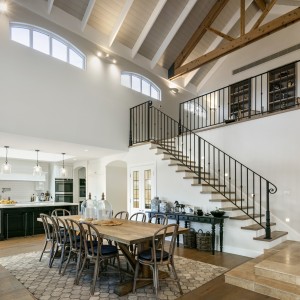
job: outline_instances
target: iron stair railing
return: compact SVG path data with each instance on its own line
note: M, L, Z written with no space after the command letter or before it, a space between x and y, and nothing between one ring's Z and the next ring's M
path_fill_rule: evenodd
M130 123L129 146L140 143L147 142L153 142L175 158L179 166L192 173L199 184L205 183L213 188L215 193L219 193L227 199L263 228L265 229L265 239L271 239L270 204L270 195L276 193L277 187L268 180L196 134L153 106L151 100L130 109Z

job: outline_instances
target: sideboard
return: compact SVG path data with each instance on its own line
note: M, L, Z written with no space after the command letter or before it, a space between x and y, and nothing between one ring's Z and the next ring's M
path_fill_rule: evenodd
M224 251L223 250L223 233L224 219L228 218L228 216L225 216L218 218L211 215L207 216L200 216L192 214L188 214L171 212L164 213L152 211L148 212L150 218L156 214L163 214L167 216L169 220L175 220L178 225L180 221L184 221L185 223L185 228L189 228L191 222L195 222L202 223L211 224L212 244L212 254L215 254L215 233L216 225L219 225L220 233L220 252ZM177 239L177 246L179 246L179 236Z

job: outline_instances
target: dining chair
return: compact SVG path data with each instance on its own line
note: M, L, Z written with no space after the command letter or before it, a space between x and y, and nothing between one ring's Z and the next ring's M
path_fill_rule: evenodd
M146 214L142 212L137 212L130 216L129 220L136 221L145 222L146 220Z
M78 284L84 268L87 262L94 261L95 264L94 269L94 273L92 283L90 290L91 295L94 295L96 281L98 277L101 273L116 273L116 271L110 271L112 272L105 271L99 272L102 262L108 262L108 260L112 258L116 258L118 263L118 270L120 281L122 281L120 263L118 249L115 245L111 245L103 244L103 236L99 232L97 228L92 224L88 222L80 222L79 224L83 233L83 239L84 249L83 260L78 275L76 284Z
M151 278L146 278L138 277L139 273L139 269L140 265L145 265L150 267L152 271L153 275L153 284L155 290L156 298L158 297L159 280L171 280L176 281L181 295L183 294L178 276L177 275L174 263L174 250L176 246L176 239L178 232L178 225L174 224L164 225L164 226L155 232L152 238L152 247L139 253L137 259L135 271L134 275L133 292L135 292L136 288L136 284L137 280L152 280ZM174 278L170 277L162 279L159 278L159 266L163 266L167 265L169 271ZM171 239L166 244L166 237L172 232Z
M114 217L115 218L124 219L128 220L129 214L127 211L121 211L117 213L116 213Z
M78 281L78 276L79 270L81 266L82 258L84 250L83 243L83 238L84 232L82 232L82 226L80 226L79 222L75 220L71 219L65 219L66 229L67 227L69 238L69 242L70 244L68 257L62 272L62 275L64 275L69 264L71 260L71 258L74 258L76 263L76 270L75 281L73 282L77 283Z
M53 224L52 225L53 220L52 220L51 216L50 216L46 214L40 213L40 217L42 220L43 225L45 233L45 237L44 246L41 253L39 261L41 261L42 258L44 253L50 253L49 266L50 267L51 258L53 253L54 245L54 241L55 237L54 233ZM46 250L48 243L52 244L49 250Z
M51 214L51 216L66 216L71 215L71 212L69 210L60 208L61 209L54 209Z
M154 215L150 218L149 218L148 222L151 223L166 225L168 224L168 217L166 215L162 214L156 214Z
M63 262L64 264L66 248L70 246L70 240L67 228L64 220L57 216L51 216L53 222L54 236L55 234L54 243L54 249L49 266L52 267L55 257L59 257L59 250L60 252L59 273L60 274L61 273Z

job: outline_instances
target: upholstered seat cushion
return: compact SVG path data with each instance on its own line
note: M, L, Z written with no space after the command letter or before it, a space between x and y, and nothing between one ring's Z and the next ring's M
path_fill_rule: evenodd
M111 255L117 253L118 251L117 247L113 245L102 245L101 249L101 253L104 257L106 255ZM98 252L97 251L97 245L94 245L94 253ZM89 254L91 255L92 253L91 249L89 249Z
M141 259L151 261L152 259L152 250L151 248L141 252L138 256L138 258ZM156 250L156 258L157 260L161 260L161 254L162 252L160 250ZM167 260L169 257L169 253L165 251L163 251L163 256L163 260Z

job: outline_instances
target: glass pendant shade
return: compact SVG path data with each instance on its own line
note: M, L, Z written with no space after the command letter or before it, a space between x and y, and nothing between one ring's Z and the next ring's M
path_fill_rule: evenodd
M39 164L38 158L38 154L39 150L35 150L37 153L37 159L36 166L34 166L33 171L33 175L40 176L42 175L42 168Z
M60 169L60 177L65 178L63 177L67 177L67 171L64 165L64 157L65 153L62 153L63 157L63 164L61 168Z
M4 162L1 166L1 173L4 174L10 174L11 172L11 165L8 163L7 156L9 146L4 146L6 149L6 157L5 164Z

